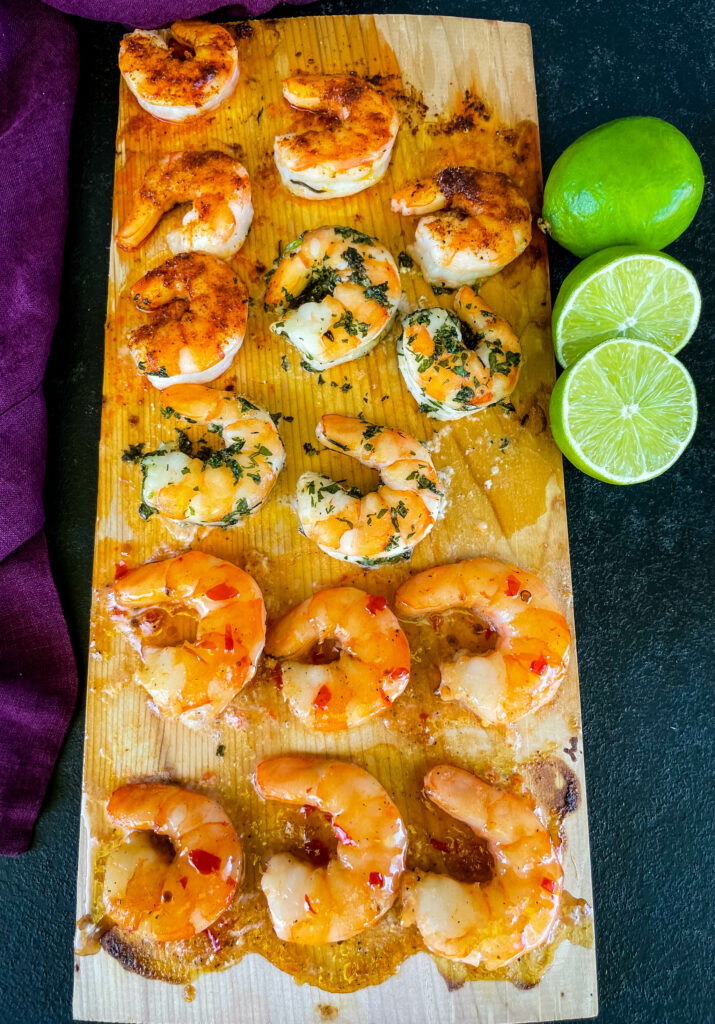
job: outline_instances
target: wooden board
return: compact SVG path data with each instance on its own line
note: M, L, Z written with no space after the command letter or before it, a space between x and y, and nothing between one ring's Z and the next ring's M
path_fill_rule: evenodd
M151 713L144 691L131 682L134 655L108 622L103 595L119 561L132 565L193 547L232 559L253 573L264 591L269 615L274 618L321 586L347 581L391 598L396 585L413 570L481 553L511 560L542 575L573 623L562 466L547 425L546 410L554 376L545 242L538 230L526 254L484 285L484 295L516 327L526 357L511 407L498 406L446 426L422 417L399 376L393 337L364 358L321 375L323 382L300 368L297 352L270 334L262 306L262 274L280 247L304 230L325 223L346 224L375 235L396 255L413 240L414 222L389 212L389 195L409 179L449 162L505 171L519 183L538 212L541 185L536 102L529 28L524 25L436 17L362 16L254 22L237 30L242 71L236 94L217 114L184 127L151 120L121 84L113 221L115 231L147 166L169 150L213 146L238 155L252 176L256 214L249 240L233 262L252 297L247 338L232 367L215 386L231 385L292 420L280 420L289 461L269 502L260 513L232 530L169 530L155 517L145 523L138 517L139 471L120 457L129 444L172 440L171 425L159 415L160 394L137 375L123 338L137 316L125 295L132 282L169 255L164 238L181 211L168 216L138 253L124 254L111 247L77 913L100 917L102 852L113 833L103 811L107 795L120 783L148 777L181 782L213 795L227 808L246 844L248 869L238 910L224 936L232 957L250 952L227 970L205 972L186 987L150 980L121 968L104 950L75 960L74 1015L81 1020L255 1024L332 1020L348 1024L531 1021L594 1016L597 1005L587 821L576 660L554 703L507 732L482 728L470 713L435 697L438 639L424 626L408 627L415 665L409 689L384 716L348 734L314 735L294 724L266 672L240 694L226 718L209 733L194 732ZM396 911L357 944L333 951L250 944L238 927L242 919L266 930L258 881L266 849L286 843L286 813L257 799L249 780L258 759L289 750L353 759L375 773L393 796L410 826L410 856L419 864L429 857L429 811L419 792L423 771L442 760L507 781L518 773L554 826L560 823L568 900L554 942L496 980L486 980L417 951L416 939L399 939ZM403 427L428 440L448 490L445 516L416 551L411 564L367 572L330 559L299 534L290 499L298 476L308 467L368 487L375 477L337 455L303 451L324 411L360 412L369 420ZM273 135L289 128L290 114L280 95L281 78L300 69L377 75L400 109L402 126L389 172L381 185L350 199L313 203L295 199L280 190L271 155ZM430 290L415 273L402 275L407 304L433 301ZM302 985L251 949L258 949L310 982ZM537 986L529 987L552 957L553 963ZM222 966L222 954L207 959L207 968Z

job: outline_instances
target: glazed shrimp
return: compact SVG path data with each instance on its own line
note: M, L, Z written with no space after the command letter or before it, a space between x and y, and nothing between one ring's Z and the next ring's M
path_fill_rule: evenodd
M314 866L288 853L278 853L270 857L261 881L276 934L282 940L305 944L318 944L343 941L376 923L393 905L404 868L407 841L406 830L396 806L376 779L357 765L311 757L283 756L264 761L256 769L253 784L263 799L317 808L330 818L338 843L337 855L324 866Z
M188 551L182 555L120 571L110 590L110 608L112 617L141 658L142 664L134 677L147 691L160 713L195 727L212 720L224 710L239 690L252 679L265 643L265 608L261 592L253 577L233 564L200 551ZM198 619L195 642L177 643L172 621L175 616L190 616Z
M123 38L120 45L119 67L125 82L142 108L163 121L179 122L216 109L232 95L239 77L238 51L232 36L224 27L201 21L176 21L169 30L147 31L138 29Z
M487 884L459 882L449 876L419 871L405 875L403 886L403 925L416 924L428 949L437 954L491 971L495 971L546 942L558 915L563 884L563 874L557 850L548 832L525 799L497 789L466 771L452 766L440 765L429 771L424 780L424 794L451 816L468 825L477 836L486 840L494 861L494 875Z
M399 273L391 254L371 237L346 227L324 227L304 233L284 249L269 275L264 306L281 317L270 326L274 334L286 338L302 355L305 368L314 371L323 370L360 357L372 349L388 331L395 318L401 294Z
M420 264L425 277L430 283L453 288L473 284L478 280L496 273L516 258L531 241L531 213L528 201L513 181L504 174L479 170L469 167L448 167L432 177L414 182L392 196L392 212L419 216L414 245L410 250Z
M353 195L377 183L386 173L399 125L398 113L388 99L365 80L352 75L325 75L305 74L287 78L283 83L283 95L291 105L302 110L316 111L315 128L276 137L274 144L274 158L283 184L289 192L301 197L316 200Z
M567 623L544 584L534 575L512 565L486 558L474 559L436 567L414 575L399 587L395 597L398 616L412 619L439 614L455 608L467 608L482 618L497 635L496 648L484 656L459 651L455 659L440 665L441 683L438 693L444 701L461 701L488 724L511 723L536 710L552 699L565 676L569 661L570 633Z
M113 792L107 804L109 821L125 830L125 842L110 852L105 868L103 900L107 915L121 928L157 942L176 941L189 938L209 927L231 903L240 880L242 865L241 843L228 817L218 803L202 795L174 785L138 783L122 786ZM156 841L160 837L167 837L166 842Z
M440 307L421 309L407 315L402 322L402 333L398 341L398 357L401 373L410 392L418 403L421 411L436 420L449 420L463 417L504 399L514 390L518 378L521 350L519 340L508 323L497 315L493 309L469 287L463 285L454 296L454 314Z
M225 446L215 451L205 448L201 457L166 446L141 458L143 515L158 512L170 519L199 524L228 526L257 511L268 497L285 462L285 450L270 413L242 396L196 384L177 384L163 391L163 414L195 423L207 424L209 433L219 434Z
M253 214L249 176L244 166L221 151L208 150L200 152L192 151L170 153L148 168L141 185L134 197L132 209L116 236L117 245L123 249L133 249L140 245L156 226L163 215L178 204L190 202L191 206L182 221L182 226L167 233L166 241L171 252L202 251L222 259L230 259L240 248L248 232Z
M429 453L416 439L402 430L375 425L356 417L329 414L322 418L316 430L318 440L330 448L356 459L364 465L379 472L382 483L378 489L363 496L357 496L329 478L312 472L304 473L297 482L297 507L301 532L332 557L370 568L410 558L414 548L432 529L441 510L443 495L442 486Z
M266 653L279 660L279 684L283 696L296 716L310 728L327 732L353 728L382 712L403 692L409 680L410 654L408 642L385 599L352 587L339 587L321 591L291 610L268 631Z
M139 370L159 389L182 383L207 383L227 370L243 342L247 320L248 301L245 287L239 282L230 266L207 254L193 252L176 255L150 271L133 285L131 294L138 309L146 313L154 313L152 321L130 331L127 339L129 348Z

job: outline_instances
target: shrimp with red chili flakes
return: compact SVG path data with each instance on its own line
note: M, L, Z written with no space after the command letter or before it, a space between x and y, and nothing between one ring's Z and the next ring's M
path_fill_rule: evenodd
M315 127L295 133L275 137L274 158L283 184L289 192L307 199L317 200L353 195L379 182L386 172L399 126L398 115L392 103L370 83L356 76L305 74L289 77L283 81L283 95L291 105L301 110L316 111Z
M416 924L428 949L439 955L494 972L547 941L558 916L563 885L563 873L557 849L549 833L525 799L499 789L455 766L439 765L430 770L424 780L424 794L454 818L467 824L477 836L487 841L494 865L493 877L485 884L461 882L445 875L416 871L405 874L402 892L404 925Z
M239 79L239 64L237 47L231 34L222 26L200 21L175 21L169 30L136 30L123 38L120 45L119 67L125 82L142 108L157 118L165 121L178 122L201 115L217 108L231 96Z
M188 551L182 555L130 569L120 568L110 591L110 610L114 620L141 657L142 664L135 674L136 681L144 687L161 713L193 727L211 721L224 710L239 690L252 679L264 648L266 615L262 594L254 579L234 564L198 551ZM176 643L172 631L172 618L179 615L198 618L195 642Z
M330 414L323 416L316 430L316 437L329 448L351 457L380 474L381 486L363 496L320 474L306 471L297 481L297 508L301 532L319 546L329 556L354 563L364 568L372 568L410 558L414 548L432 529L441 511L444 491L430 454L417 439L403 430L372 424L358 417Z
M459 651L454 659L440 664L441 684L438 692L443 701L461 701L488 724L509 724L540 708L553 698L566 674L569 662L570 634L568 625L545 585L538 577L515 566L487 558L474 559L431 568L413 576L400 586L395 596L397 613L401 618L416 619L438 614L457 608L469 609L484 620L497 637L496 647L483 656Z
M530 242L532 233L531 212L528 201L516 184L505 174L459 166L445 168L434 176L411 183L393 195L391 203L393 212L420 217L416 228L414 245L409 249L420 264L425 278L432 284L453 288L474 283L501 270L523 252Z
M338 842L337 855L324 866L310 864L289 853L278 853L270 856L261 881L276 934L282 940L305 944L319 944L343 941L376 923L393 906L405 864L407 840L406 830L397 808L381 785L371 774L354 764L300 756L281 756L262 762L255 770L254 786L263 799L319 809L329 817Z
M133 249L140 245L153 230L163 215L180 203L191 203L180 227L167 233L166 241L171 252L202 251L224 260L233 257L244 242L252 221L253 211L249 176L242 164L219 150L172 152L148 168L134 197L131 211L116 236L117 245L123 249Z
M521 358L521 346L518 338L506 320L502 318L471 288L463 285L454 296L454 313L440 307L420 309L405 316L402 322L402 332L397 344L399 367L408 389L419 405L420 411L437 420L450 420L472 414L509 396L516 386Z
M291 610L269 629L265 653L279 660L278 677L281 692L295 715L310 728L327 732L353 728L382 712L403 692L409 682L410 654L407 639L385 599L353 587L338 587L320 591Z
M135 783L116 788L106 805L110 821L125 831L124 842L110 852L105 865L103 899L107 914L119 927L156 942L178 941L189 938L211 926L232 901L240 880L242 865L241 843L228 817L218 803L200 794L174 785L147 783Z
M128 346L140 372L159 390L175 384L208 383L226 371L243 343L247 323L248 299L245 287L237 278L229 265L205 253L191 252L176 255L150 271L132 286L131 295L138 309L151 316L151 322L130 330L127 337Z

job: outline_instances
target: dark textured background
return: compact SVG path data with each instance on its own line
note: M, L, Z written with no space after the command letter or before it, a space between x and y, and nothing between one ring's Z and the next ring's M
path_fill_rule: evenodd
M713 593L711 452L714 448L711 371L713 186L711 181L695 224L669 250L696 273L705 299L705 313L697 334L681 355L699 387L700 423L693 443L678 464L662 478L633 488L608 487L565 467L578 637L595 895L602 1024L699 1024L713 1020L713 795L711 706ZM118 80L116 66L119 26L79 22L82 67L71 154L71 206L60 317L46 382L50 429L46 494L48 534L53 565L81 669L86 665L95 508L102 361ZM533 31L544 170L577 135L603 121L627 114L655 114L673 122L691 138L712 178L715 8L709 0L549 0L388 3L385 11L482 17L530 22ZM81 699L31 850L17 860L0 859L0 1024L57 1024L71 1020L72 948L84 709ZM371 12L381 7L373 0L339 2L308 5L306 13ZM575 260L553 245L551 255L554 293Z

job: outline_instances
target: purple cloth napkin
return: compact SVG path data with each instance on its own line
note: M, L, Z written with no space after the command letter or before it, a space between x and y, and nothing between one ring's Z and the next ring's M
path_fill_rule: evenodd
M36 0L0 0L0 264L4 272L3 316L0 322L0 856L25 852L76 702L77 674L67 629L51 574L43 528L42 491L45 470L46 418L42 381L57 316L67 208L67 166L70 125L78 72L77 42L73 25L59 12L146 27L164 25L176 19L196 17L219 6L209 0L48 0L56 11ZM226 9L227 16L259 15L274 6L273 0L250 0Z

